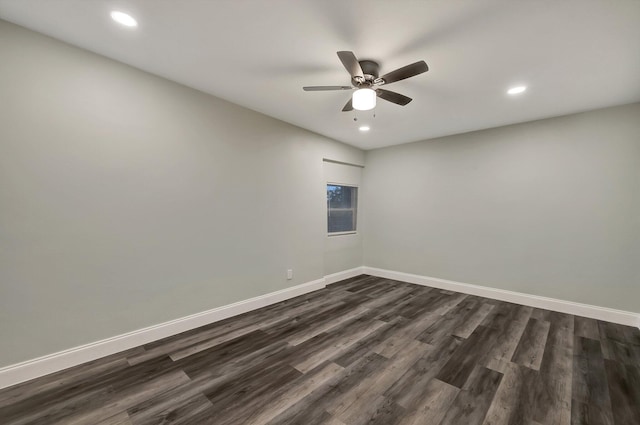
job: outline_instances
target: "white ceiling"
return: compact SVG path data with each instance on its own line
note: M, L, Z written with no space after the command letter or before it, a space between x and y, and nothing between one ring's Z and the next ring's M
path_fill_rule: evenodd
M640 1L636 0L406 0L368 1L346 0L90 0L0 0L0 17L7 20L318 133L366 149L380 147L626 103L640 101ZM352 50L359 58L380 61L382 74L421 59L430 65L430 72L384 87L415 99L404 108L379 99L375 119L370 112L358 112L359 123L353 122L354 114L340 112L351 92L303 92L302 85L349 85L350 78L335 54L339 50ZM134 31L115 24L108 15L115 9L131 13L140 24ZM505 94L508 87L526 83L528 92L514 98ZM371 132L361 134L356 128L363 123L371 124Z

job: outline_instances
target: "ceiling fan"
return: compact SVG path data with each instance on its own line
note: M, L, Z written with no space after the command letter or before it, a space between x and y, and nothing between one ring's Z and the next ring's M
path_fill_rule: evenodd
M379 77L379 65L376 61L366 60L359 61L352 51L340 51L336 53L351 77L352 86L305 86L302 90L309 91L355 90L352 97L341 111L362 110L368 110L375 107L377 97L402 106L407 104L413 100L401 94L380 88L381 86L412 77L428 71L428 67L425 61L419 61L395 70Z

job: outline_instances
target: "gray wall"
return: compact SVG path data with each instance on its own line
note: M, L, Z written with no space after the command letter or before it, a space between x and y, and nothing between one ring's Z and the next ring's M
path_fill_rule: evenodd
M324 158L362 164L363 152L358 150L110 60L0 21L0 296L0 367L323 277L326 232ZM287 268L294 268L294 280L286 281Z
M432 140L366 152L364 186L367 201L365 217L364 262L369 266L517 291L636 312L640 312L640 103Z

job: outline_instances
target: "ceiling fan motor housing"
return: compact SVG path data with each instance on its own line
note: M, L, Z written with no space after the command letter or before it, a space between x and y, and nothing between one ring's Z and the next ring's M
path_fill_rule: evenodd
M377 62L369 60L361 60L357 62L360 64L365 80L364 82L360 82L353 78L351 79L355 86L362 86L369 87L373 85L375 80L379 77L379 65Z

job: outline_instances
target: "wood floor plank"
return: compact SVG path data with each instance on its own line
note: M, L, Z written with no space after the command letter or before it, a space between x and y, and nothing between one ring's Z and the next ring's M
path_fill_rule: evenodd
M626 344L633 342L629 340L629 334L628 329L629 327L617 324L602 321L598 321L598 327L601 340L606 339L615 341Z
M324 385L337 382L344 368L330 361L303 379L296 380L290 385L277 389L267 402L263 403L245 419L245 423L263 424L267 423Z
M512 357L510 361L535 370L539 370L540 368L550 326L549 322L542 321L531 318L528 323Z
M493 310L495 306L482 301L481 302L479 309L475 310L467 317L457 327L453 329L451 335L457 336L463 338L468 338L471 334L486 318Z
M495 329L480 325L471 335L468 339L462 342L435 377L440 380L456 387L461 388L467 380L477 364L485 364L490 357L489 354L497 342L498 333Z
M573 321L562 318L557 323L552 320L538 378L531 384L535 391L536 409L532 419L541 423L553 423L561 425L569 425L571 420L571 405L573 370L573 350L574 336Z
M0 391L0 424L5 425L49 424L124 425L284 425L363 425L472 424L499 425L640 424L640 332L637 328L377 277L361 275L304 295L214 323Z
M231 347L227 347L228 352L222 347L209 355L198 355L198 357L189 357L180 361L175 363L184 370L192 380L201 379L213 379L219 377L229 377L246 370L254 365L259 364L288 355L292 347L283 341L276 341L262 340L254 351L247 350L237 351Z
M269 402L273 394L282 387L290 384L302 376L300 372L288 365L278 365L272 368L256 370L252 375L243 380L237 379L215 388L205 393L208 399L212 402L213 406L209 411L215 413L216 424L229 425L247 423L247 418L261 408L264 404Z
M321 425L346 425L341 421L334 417L330 415L329 416Z
M342 289L354 293L361 291L366 290L376 283L381 281L381 278L374 276L367 276L365 277L350 283L345 284Z
M390 359L384 368L371 374L358 386L348 393L344 394L338 405L330 406L326 409L340 420L348 424L352 424L359 423L363 416L367 418L366 409L376 406L376 402L382 402L387 405L387 397L382 397L389 388L395 383L404 372L414 365L417 360L424 355L426 351L429 347L419 341L413 340L409 340L405 345L403 350ZM396 410L394 406L393 408L386 406L392 410Z
M605 339L602 343L604 356L606 359L615 361L629 365L635 365L640 363L640 346L632 345L609 339Z
M206 329L199 333L191 333L186 334L181 338L176 338L159 345L155 345L144 352L128 357L128 361L130 365L135 365L157 357L162 357L172 353L205 343L212 340L216 341L216 344L259 329L259 326L248 324L242 319L237 322L228 322L225 326ZM201 351L208 347L203 347Z
M131 422L135 425L145 425L168 424L174 423L179 420L187 420L212 407L212 403L202 394L198 394L192 397L178 401L175 399L165 398L162 403L158 403L156 400L140 404L146 407L140 408L129 409L130 414Z
M154 360L134 367L119 368L108 373L101 374L98 379L89 378L68 383L58 388L36 395L32 398L27 398L17 403L0 408L0 418L4 418L11 423L19 424L28 423L35 418L46 418L51 422L76 415L106 405L111 401L138 388L150 380L161 378L175 372L180 372L180 376L185 375L167 358ZM120 412L126 408L115 409L104 415L103 420Z
M629 344L633 345L640 346L640 327L629 326L625 326L625 332L627 336L626 339Z
M600 342L592 339L576 336L574 342L573 378L572 387L572 423L582 423L583 419L592 424L613 424L613 418L604 362Z
M156 378L122 390L117 392L97 408L88 409L84 406L73 414L64 416L64 423L71 425L98 423L122 411L130 408L138 404L169 390L173 387L181 385L188 382L189 378L181 371L176 371L160 376Z
M444 299L445 296L438 291L426 288L418 292L409 302L402 306L402 310L398 313L404 317L410 319L417 315L423 314L427 311L432 312L432 309L427 307L433 303Z
M393 402L393 400L383 396L378 396L369 403L368 403L361 406L357 414L351 414L352 418L346 422L342 422L351 425L394 425L398 423L405 414L405 409Z
M574 332L576 336L593 339L596 340L600 340L599 330L597 320L584 317L575 316Z
M232 340L220 344L177 361L172 359L178 366L183 368L188 375L193 377L198 374L213 368L222 370L229 365L234 365L246 358L262 357L280 349L288 344L260 330L248 334L240 336Z
M389 321L399 317L404 317L400 315L414 300L418 295L424 293L424 288L415 288L404 296L399 299L395 302L387 305L381 306L377 309L377 313L376 319L383 321Z
M22 383L0 391L0 408L19 403L27 399L32 403L57 397L69 387L75 385L77 381L102 380L104 375L108 375L127 368L127 356L145 352L143 347L136 348L111 355L64 370Z
M495 317L495 321L491 322L490 326L494 331L493 335L495 342L486 355L488 359L492 358L509 361L513 356L522 337L531 316L532 308L513 304L509 304L501 311L497 309L499 313Z
M468 380L451 405L440 424L443 425L456 425L460 424L473 425L478 425L482 424L503 376L503 374L481 366L476 366L473 371Z
M554 324L557 328L568 328L574 330L574 326L575 318L573 315L536 308L534 308L530 317L540 320L549 322Z
M493 370L497 370L503 374L503 378L501 381L483 422L483 425L511 425L524 424L532 421L535 399L530 384L537 378L538 373L531 369L521 366L517 364L500 360L495 360L492 365Z
M55 377L47 376L0 391L0 414L6 409L17 406L22 406L22 403L35 404L41 405L49 400L60 397L68 391L72 386L77 385L78 381L95 380L100 381L105 375L109 375L120 370L124 370L128 368L128 364L126 358L118 358L108 362L97 364L91 362L78 367L69 369L63 373L57 373Z
M327 412L326 408L339 402L343 394L347 393L362 382L368 376L375 371L383 367L389 360L375 353L371 353L345 369L340 375L337 383L331 383L323 385L314 391L306 397L283 412L272 420L268 422L269 425L284 424L294 425L292 424L324 423L334 416Z
M352 328L349 332L342 332L336 339L335 343L320 350L306 358L292 364L296 369L304 373L316 367L327 359L332 359L340 356L360 340L365 338L377 329L385 325L385 322L378 321L374 321L355 331L355 333Z
M438 315L437 319L427 328L415 338L425 343L432 344L442 338L453 334L454 330L466 322L467 319L480 309L481 305L478 301L472 298L468 297L455 306L450 311L443 315Z
M427 328L442 317L428 311L419 316L415 316L413 320L408 320L403 322L402 326L396 328L396 332L383 341L377 346L373 348L373 351L387 358L391 358L406 347L407 342L412 341Z
M411 294L415 291L415 288L407 287L401 286L403 287L394 287L388 288L385 292L375 296L371 296L367 294L371 299L361 304L362 307L372 310L379 311L380 308L386 306L393 306L397 304L397 301L403 299Z
M127 413L133 423L137 425L142 424L170 423L181 417L186 417L195 414L212 406L211 402L203 395L200 388L190 379L183 384L172 388L156 396L143 401L127 409Z
M171 350L170 356L172 360L177 361L221 344L255 332L268 325L265 323L257 323L252 325L246 326L236 330L196 343L185 348ZM272 320L276 323L280 323L289 319L286 317L284 318L273 318Z
M462 342L456 338L450 337L447 339L440 340L438 344L428 351L408 370L404 373L399 378L384 394L393 399L400 405L410 410L418 407L418 403L424 402L425 396L425 391L429 391L429 384L433 379L450 359L453 354L458 348Z
M117 414L98 423L97 425L133 425L129 416L126 411L124 411Z
M317 320L316 323L302 327L296 332L290 334L285 340L292 345L297 345L321 333L324 333L340 327L343 323L363 315L370 310L360 306L338 315L328 314L327 320Z
M605 367L610 394L612 411L615 425L640 424L640 368L633 366L626 365L610 360L605 360Z
M397 425L411 425L440 424L442 420L459 393L460 389L445 383L436 379L432 379L421 389L419 398L415 402L415 408L411 409L405 416L401 418Z
M406 326L406 321L404 318L396 317L378 328L346 349L338 356L333 356L333 361L341 366L346 367L368 354L374 351L374 348L380 346L381 343L396 334L402 327Z
M432 310L434 314L444 315L454 308L460 303L471 296L465 294L457 293L449 294L443 293L444 298L443 298L429 306L426 307L431 310Z

